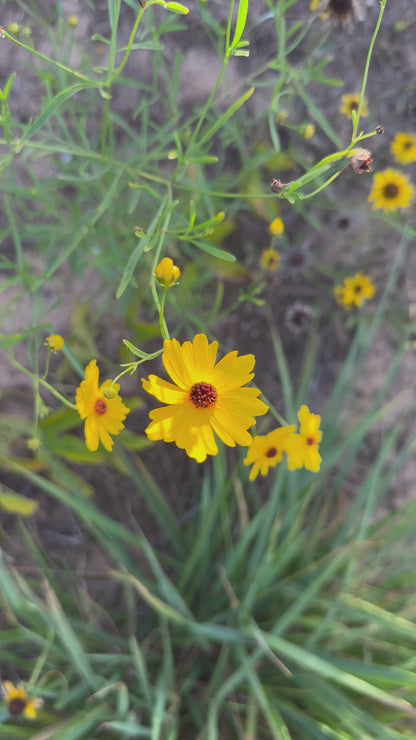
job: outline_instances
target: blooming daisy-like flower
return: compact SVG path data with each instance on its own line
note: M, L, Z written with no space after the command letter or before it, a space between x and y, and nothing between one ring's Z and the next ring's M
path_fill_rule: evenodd
M165 256L160 262L157 266L155 270L155 275L160 285L165 288L169 287L173 285L179 280L180 276L180 271L171 258Z
M249 475L249 480L254 481L259 472L264 476L268 473L269 468L274 466L281 461L284 450L285 441L295 432L296 425L279 427L266 435L259 435L254 437L243 464L253 466Z
M391 144L390 149L396 160L398 162L402 164L408 164L416 161L416 134L411 134L403 132L398 132Z
M36 710L40 708L43 704L43 700L39 698L30 698L26 693L22 682L16 687L11 681L4 681L2 684L2 692L8 707L9 714L13 716L18 716L22 715L30 719L34 719L36 716Z
M349 118L353 117L351 112L359 110L358 109L360 98L360 94L344 94L341 99L341 105L339 109L340 113L345 115ZM360 115L365 118L368 114L368 104L366 98L363 98Z
M289 471L303 467L313 472L318 472L322 459L319 453L319 446L322 436L322 432L319 428L320 422L320 416L309 412L309 408L305 405L302 405L298 413L298 417L300 424L300 428L299 433L292 433L286 440L284 444L284 450L287 454L288 458L288 465Z
M202 333L196 335L192 342L186 341L181 345L176 339L165 340L162 358L165 369L173 383L168 382L154 375L142 380L143 388L167 406L154 409L149 414L151 422L145 431L151 441L173 442L198 462L203 462L208 455L216 455L218 451L214 433L228 446L250 446L252 438L248 430L255 422L255 417L266 413L269 407L258 398L261 390L243 387L255 376L252 372L256 358L251 354L238 357L237 351L229 352L216 364L218 342L208 343L207 337Z
M47 337L46 342L46 346L47 346L49 350L56 352L61 350L64 344L64 339L59 335L51 335Z
M374 182L367 201L372 202L373 211L381 209L385 212L393 211L399 208L405 208L409 206L414 196L414 187L409 181L408 177L396 170L392 169L388 169L374 174Z
M263 250L260 259L260 263L261 267L267 270L272 271L276 271L279 265L280 261L280 255L278 251L272 248L267 248Z
M76 406L81 418L85 420L85 440L87 448L91 451L97 450L100 440L106 450L111 451L114 444L110 434L117 435L124 427L123 422L129 411L118 394L119 384L112 384L111 379L105 380L99 387L99 371L94 358L87 366L85 372L85 379L78 388L76 394Z
M279 217L277 217L270 223L269 228L269 232L274 236L278 236L282 234L284 230L284 225L282 219Z
M360 307L368 300L374 296L376 289L370 277L358 271L354 276L345 278L343 285L339 285L334 288L334 295L338 303L348 310L354 307Z

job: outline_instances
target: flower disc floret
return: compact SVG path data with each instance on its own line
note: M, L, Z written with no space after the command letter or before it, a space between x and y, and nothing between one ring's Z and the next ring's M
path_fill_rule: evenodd
M10 681L4 681L2 684L2 692L5 700L8 706L8 711L11 716L23 716L29 719L34 719L36 716L36 710L43 705L43 700L39 698L30 698L27 694L22 683L21 683L16 686Z
M214 433L228 446L250 446L252 438L248 430L255 422L255 417L265 414L269 407L258 398L260 390L244 386L253 379L254 355L240 355L235 351L229 353L216 363L218 345L216 341L209 343L205 334L197 334L192 342L186 341L181 345L176 339L165 340L162 359L166 371L173 383L154 375L142 380L143 388L167 406L154 409L149 414L151 421L145 431L151 441L173 442L189 456L199 462L205 461L207 455L216 455L218 451Z
M372 204L373 211L381 209L385 212L395 211L399 208L407 208L411 203L414 196L414 188L407 177L398 171L393 169L388 169L374 174L374 182L367 200Z
M278 428L265 435L261 435L255 436L248 450L247 455L244 461L244 465L252 465L249 476L249 480L253 482L260 472L263 477L268 473L269 469L281 461L287 439L295 432L296 426L292 425Z
M411 134L403 132L398 132L391 144L391 151L396 161L402 164L408 164L416 161L416 134Z
M76 394L76 406L81 418L85 420L85 440L87 448L91 451L97 450L100 441L107 451L112 451L113 441L110 435L117 435L124 427L123 422L129 411L118 394L119 386L108 379L99 386L99 371L95 360L91 360L85 371L85 379L78 388ZM107 392L110 386L115 395Z
M287 454L289 471L304 467L313 472L318 472L322 459L319 453L319 446L322 436L322 432L319 428L320 422L320 416L315 414L310 413L309 409L306 405L302 405L298 413L298 417L300 424L299 432L289 436L285 442L284 449Z

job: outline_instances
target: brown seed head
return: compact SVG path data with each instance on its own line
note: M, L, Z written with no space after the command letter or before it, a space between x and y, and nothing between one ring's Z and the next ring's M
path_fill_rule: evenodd
M360 174L367 172L372 172L372 168L370 165L373 160L371 156L371 152L365 149L359 148L354 151L351 157L351 165L355 173Z

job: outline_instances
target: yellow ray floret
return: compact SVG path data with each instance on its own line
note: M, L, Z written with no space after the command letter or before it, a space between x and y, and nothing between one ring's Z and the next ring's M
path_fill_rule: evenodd
M110 435L117 435L124 427L123 422L129 411L118 394L119 386L108 379L99 386L99 372L95 359L90 362L85 371L85 379L78 388L76 394L76 406L81 418L85 420L85 439L86 445L90 451L96 451L100 441L107 451L112 451L113 441Z
M249 475L249 480L254 481L260 471L262 476L267 475L269 468L274 466L281 461L287 439L295 432L296 425L279 427L266 435L259 435L254 437L244 461L244 465L253 465Z
M284 448L288 458L288 469L292 470L303 467L313 472L318 472L322 459L319 453L319 446L322 436L322 432L319 428L320 422L320 416L315 414L310 413L307 405L302 405L298 413L298 417L300 424L300 428L299 433L293 434L288 437L285 443Z

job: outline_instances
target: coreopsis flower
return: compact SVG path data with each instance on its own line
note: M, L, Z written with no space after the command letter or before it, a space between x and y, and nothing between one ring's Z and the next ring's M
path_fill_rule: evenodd
M341 99L341 105L339 109L340 113L345 115L349 118L353 117L351 112L359 110L358 109L360 98L360 94L344 94ZM368 104L366 98L363 98L361 109L361 116L365 118L368 114Z
M408 164L416 161L416 134L411 134L403 132L398 132L391 144L391 151L396 161L402 164Z
M151 422L145 431L151 441L162 440L175 443L178 448L184 449L187 455L199 462L205 461L207 455L216 455L218 451L214 433L227 445L232 447L236 445L249 446L253 438L248 430L255 422L255 417L265 414L269 407L259 399L260 389L244 387L255 375L251 372L256 361L253 354L238 356L237 351L229 352L216 364L218 342L209 343L206 336L201 333L195 336L192 342L186 341L181 345L176 339L165 340L162 358L165 369L173 383L168 382L154 375L142 380L143 389L167 405L153 410L149 413Z
M267 475L270 467L274 467L282 458L285 443L289 436L295 432L296 426L292 425L278 428L265 435L261 435L255 436L248 450L247 455L244 461L244 465L253 465L249 475L249 480L254 481L260 471L262 476Z
M81 419L85 419L85 440L87 448L91 451L97 450L100 440L106 450L111 451L113 445L113 441L110 435L117 435L124 427L123 422L129 411L118 394L119 386L108 379L99 386L99 371L94 358L87 366L85 372L85 379L81 383L76 392L76 406Z
M320 422L320 416L315 414L310 413L309 409L306 405L302 405L298 413L298 417L300 424L299 433L292 433L286 440L284 444L284 450L287 455L287 462L289 470L293 470L304 467L313 472L318 472L322 459L319 453L319 446L322 436L322 432L319 428Z
M376 289L370 277L358 271L354 276L346 277L342 285L339 285L334 288L334 295L338 303L348 310L354 307L360 307L368 300L374 296Z
M392 169L387 169L375 174L372 188L368 197L368 201L372 204L373 211L381 209L385 212L395 211L399 208L407 208L411 203L414 196L414 187L410 182L408 177L396 170Z
M262 268L271 271L276 271L279 265L281 257L278 251L272 248L267 248L263 250L260 259L260 264Z
M164 257L157 266L155 270L155 275L159 283L163 288L167 288L175 284L179 279L180 275L180 271L178 267L174 264L172 258Z
M46 345L50 351L57 352L61 350L64 344L64 339L59 335L51 335L47 337L46 341Z
M8 706L8 711L11 716L23 716L29 719L34 719L36 716L36 710L40 708L43 704L43 700L39 698L32 698L27 695L22 683L20 683L16 686L10 681L2 681L2 690L3 696Z
M280 236L284 231L284 225L282 219L279 217L277 217L270 223L269 228L269 232L274 236Z

